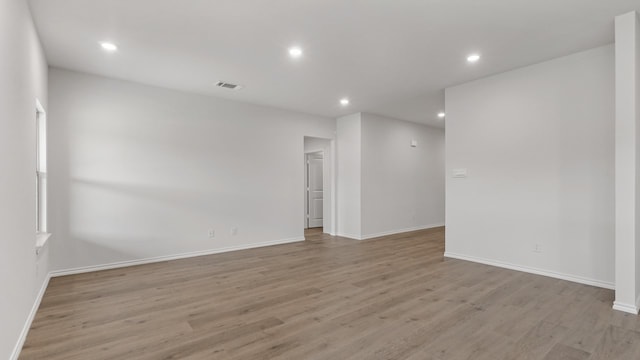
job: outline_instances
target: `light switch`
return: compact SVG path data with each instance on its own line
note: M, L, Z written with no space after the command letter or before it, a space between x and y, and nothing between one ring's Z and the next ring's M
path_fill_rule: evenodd
M458 168L460 169L453 169L452 174L453 174L453 178L466 178L467 176L467 169L463 168Z
M411 147L417 147L417 140L411 140Z

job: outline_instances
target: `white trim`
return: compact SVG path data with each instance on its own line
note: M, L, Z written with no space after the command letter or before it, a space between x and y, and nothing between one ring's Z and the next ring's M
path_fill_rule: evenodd
M632 305L625 304L615 301L614 302L612 307L614 311L615 310L633 314L638 316L639 310L639 309L637 305L636 306Z
M404 233L441 227L446 225L443 223L436 223L438 224L433 224L414 227L409 228L399 229L388 231L373 234L363 235L357 235L345 233L337 233L336 237L337 236L358 240L366 240L386 236Z
M34 319L49 283L51 276L50 272L45 278L37 296L27 319L24 325L20 335L12 353L9 359L12 360L17 360L19 356L28 334L28 332Z
M56 277L98 271L133 266L166 261L188 258L215 254L241 250L291 243L296 242L305 241L304 236L292 238L256 243L228 247L222 248L205 250L179 254L154 257L103 264L53 271L50 273L51 277Z
M35 170L37 186L36 193L36 218L37 222L36 227L36 231L46 233L48 229L48 195L47 172L47 114L40 101L36 97L35 101L36 113L35 123L36 129L36 147Z
M331 204L331 221L330 226L326 227L326 230L330 235L335 236L337 232L337 212L338 214L337 205L337 169L338 165L337 158L337 147L336 138L330 140L330 159L331 163L330 178L331 194L330 198Z
M524 272L560 279L583 284L614 290L616 285L614 283L572 275L546 270L525 266L517 265L505 262L487 259L478 257L459 254L449 252L445 252L444 256L450 258L474 262Z
M336 236L352 239L357 240L362 240L360 236L359 235L355 235L351 234L338 232L337 234L336 232Z
M636 300L635 306L627 304L622 303L617 301L614 301L613 305L613 309L616 310L638 315L640 311L640 295L639 295Z
M41 233L36 233L36 245L35 250L36 248L36 254L39 254L44 247L47 243L52 234L51 233L47 233L39 232Z
M394 230L377 233L365 235L361 236L359 240L365 240L379 237L392 235L414 231L430 229L445 226L445 223L436 223L438 224L433 224L414 227Z

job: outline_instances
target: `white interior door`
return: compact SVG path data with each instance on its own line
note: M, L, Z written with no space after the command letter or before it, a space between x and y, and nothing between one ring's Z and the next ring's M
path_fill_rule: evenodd
M323 201L324 197L323 178L323 153L312 153L307 155L307 177L308 181L307 186L307 210L308 228L323 227Z

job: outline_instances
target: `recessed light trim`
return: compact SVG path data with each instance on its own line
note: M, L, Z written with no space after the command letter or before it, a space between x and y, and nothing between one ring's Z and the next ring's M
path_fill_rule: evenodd
M471 63L475 63L479 61L481 57L479 54L470 54L467 58L467 62Z
M445 112L441 112L436 115L440 118L444 118L446 117L446 113Z
M303 53L303 49L297 46L292 46L294 47L289 48L288 52L290 56L291 57L295 59L302 57Z
M117 51L118 47L114 43L108 42L101 42L100 44L103 49L107 51L112 52Z
M346 106L349 105L350 102L348 98L341 98L343 99L339 99L341 100L339 101L342 106Z

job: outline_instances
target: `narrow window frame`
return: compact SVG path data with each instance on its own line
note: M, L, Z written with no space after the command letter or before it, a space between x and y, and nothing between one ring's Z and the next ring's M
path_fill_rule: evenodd
M40 101L36 99L35 133L36 143L35 150L36 154L35 159L36 207L35 221L36 223L36 252L38 252L45 244L51 234L48 231L47 212L47 195L48 191L47 176L47 117L46 112Z

